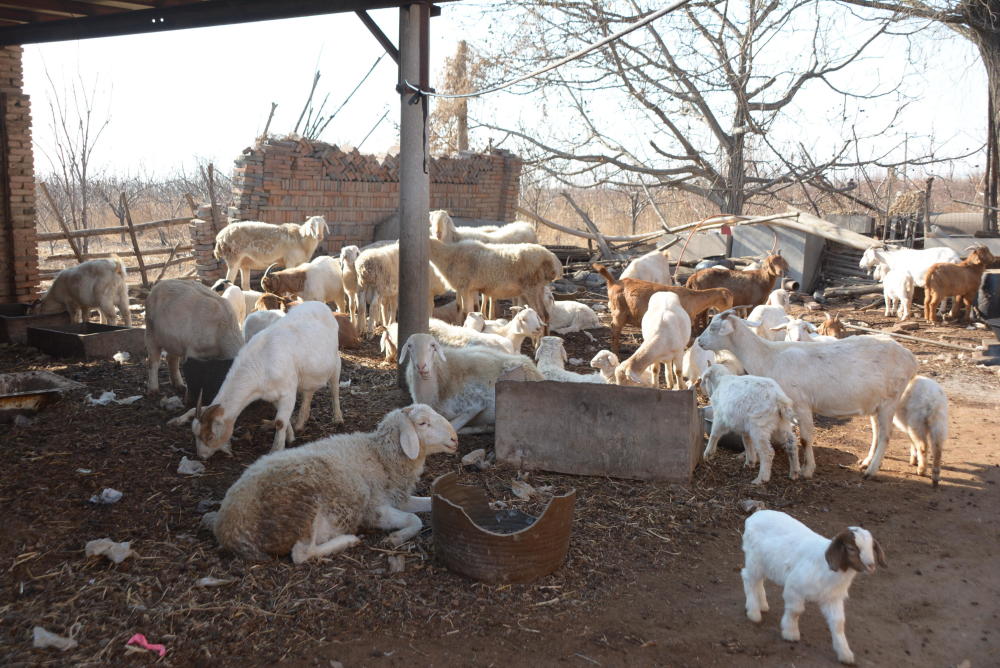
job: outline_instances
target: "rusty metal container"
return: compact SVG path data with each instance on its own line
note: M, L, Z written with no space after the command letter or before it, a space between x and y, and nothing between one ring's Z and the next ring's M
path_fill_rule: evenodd
M27 344L55 357L66 357L110 360L116 352L123 351L137 357L145 353L144 328L132 328L88 322L61 326L39 327L27 327Z
M0 304L0 343L14 343L24 345L27 341L27 327L40 327L61 326L70 324L69 314L65 312L52 314L28 315L28 305L17 303Z
M492 510L485 492L481 488L461 484L457 473L448 473L438 478L432 485L432 527L436 554L449 569L477 580L494 583L524 583L531 582L558 569L564 561L568 550L575 499L575 490L553 497L538 518L516 510Z
M19 414L32 414L60 398L62 393L73 390L83 389L84 385L64 378L56 374L44 371L32 371L18 373L0 374L0 423L9 421Z

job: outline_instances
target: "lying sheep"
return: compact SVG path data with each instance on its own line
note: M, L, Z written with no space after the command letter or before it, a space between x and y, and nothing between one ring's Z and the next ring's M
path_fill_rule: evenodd
M233 359L243 344L243 338L231 304L214 291L198 282L175 279L168 279L156 284L149 293L146 304L144 341L148 357L147 393L154 394L159 391L158 375L162 352L166 352L170 378L175 390L182 393L185 389L180 373L180 362L189 357L200 359Z
M779 341L785 339L785 333L783 329L776 329L779 325L787 323L790 319L787 313L789 302L789 294L785 289L771 291L766 303L754 307L747 320L761 324L751 329L758 335L768 340Z
M470 312L467 316L463 326L476 331L498 335L509 340L512 346L512 352L520 352L523 342L527 337L532 340L533 346L537 349L539 339L544 335L544 324L532 307L511 306L513 317L509 320L500 319L487 321L481 312Z
M525 380L545 380L529 359L523 355L504 353L483 347L449 348L428 334L412 334L400 350L399 363L406 368L406 379L412 399L416 403L426 403L450 420L456 430L480 431L495 424L495 384L500 378L511 375Z
M837 337L819 334L816 326L809 322L799 318L789 318L787 321L777 326L769 328L773 331L784 332L784 340L796 342L827 342L836 341Z
M227 491L212 527L221 546L249 559L261 560L290 554L294 564L337 554L361 542L355 533L361 528L393 530L386 542L397 547L418 534L423 524L415 513L431 511L431 498L412 496L427 456L441 452L455 454L458 442L454 428L428 405L416 404L389 412L373 432L332 436L309 444L261 457Z
M234 222L227 225L216 236L214 256L225 261L227 265L226 281L233 281L238 271L241 276L241 289L248 290L250 286L250 271L263 269L276 263L289 267L293 267L309 261L328 229L325 219L321 216L312 216L302 224L273 224L255 221Z
M563 334L598 328L602 327L597 313L589 306L581 302L568 300L555 300L551 288L546 285L544 294L544 298L549 317L548 323L550 331Z
M619 364L619 358L609 350L601 350L592 359L590 363L591 367L597 369L607 384L616 384L615 371ZM654 386L657 384L657 368L650 366L640 375L641 385Z
M555 336L543 336L535 353L535 358L537 369L549 381L606 384L607 382L601 373L591 374L581 374L565 370L565 364L568 359L562 339Z
M87 260L75 266L61 270L56 276L48 291L29 310L29 314L43 314L68 312L73 323L88 322L91 308L97 308L101 324L114 324L116 308L126 327L131 327L131 317L126 280L126 267L119 257L115 256L110 258Z
M289 269L272 272L269 266L261 280L261 285L265 292L281 295L294 295L305 301L316 301L335 304L340 312L347 313L347 304L339 261L329 256L320 256L312 260Z
M841 663L854 664L854 656L849 647L844 630L845 623L844 602L854 578L858 572L874 573L876 565L886 567L884 551L868 530L858 527L849 527L830 541L785 513L768 510L759 510L746 519L742 542L745 564L741 571L746 599L746 616L755 623L762 621L761 613L769 610L764 585L765 578L783 586L784 614L781 621L782 638L795 643L800 639L798 621L807 601L818 603L830 629L837 658Z
M917 466L917 474L921 476L927 475L927 459L931 460L932 471L931 476L934 486L939 485L942 450L948 435L948 408L947 397L938 383L927 377L918 375L909 384L900 399L894 419L894 425L910 437L911 443L909 464Z
M428 324L430 334L446 345L458 348L468 346L482 346L494 349L502 352L511 353L515 352L514 346L508 338L497 334L487 333L459 326L449 324L431 317Z
M794 407L791 401L773 379L754 376L736 376L720 365L711 365L701 377L701 385L710 399L713 412L711 433L703 455L706 460L714 456L719 439L727 433L739 433L743 438L747 466L760 462L758 475L751 484L758 485L767 483L770 479L774 452L770 441L784 442L789 461L789 476L793 481L799 477L799 458L793 432Z

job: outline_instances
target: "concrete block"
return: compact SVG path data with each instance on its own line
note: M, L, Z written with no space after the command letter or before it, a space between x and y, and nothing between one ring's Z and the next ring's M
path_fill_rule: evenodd
M496 386L496 417L495 446L498 461L523 470L542 470L570 474L689 483L703 448L703 426L699 415L694 390L668 391L637 387L580 383L500 381Z

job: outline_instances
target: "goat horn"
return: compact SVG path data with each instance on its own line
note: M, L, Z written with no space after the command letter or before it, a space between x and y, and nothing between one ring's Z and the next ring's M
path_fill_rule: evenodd
M772 247L769 254L773 254L777 248L778 244L778 236L774 229L769 224L767 227L771 232L773 236L773 240Z
M203 390L199 390L198 398L196 404L195 417L200 420L202 412L203 396Z
M267 292L267 290L264 286L264 281L268 276L271 269L275 266L277 266L277 263L273 263L265 269L263 276L261 278L261 287L264 292Z

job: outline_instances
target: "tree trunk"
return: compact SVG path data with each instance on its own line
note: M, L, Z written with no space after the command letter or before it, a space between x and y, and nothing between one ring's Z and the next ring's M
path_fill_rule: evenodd
M1000 156L1000 32L971 30L969 35L978 48L987 73L988 89L989 98L992 102L990 109L992 113L989 119L988 137L991 144L987 153L993 158L993 166L995 167ZM990 183L985 184L986 200L992 192L994 198L1000 190L1000 174L997 169L988 170ZM990 218L990 227L993 231L997 230L997 212L988 210ZM996 206L996 202L985 201L987 205Z

